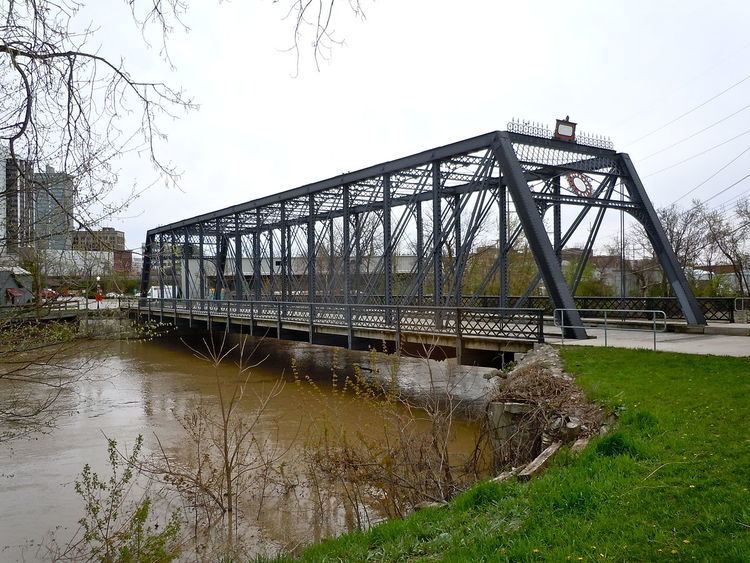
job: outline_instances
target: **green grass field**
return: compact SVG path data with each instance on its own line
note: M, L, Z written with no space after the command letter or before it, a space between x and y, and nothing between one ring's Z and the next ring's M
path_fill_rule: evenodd
M750 359L689 355L644 351L574 347L563 350L565 365L591 397L619 411L620 419L615 431L592 442L582 454L559 453L545 474L529 483L479 484L444 508L421 511L404 520L386 522L364 533L350 534L309 547L301 559L313 561L400 561L423 560L467 561L602 560L652 561L657 560L750 561Z

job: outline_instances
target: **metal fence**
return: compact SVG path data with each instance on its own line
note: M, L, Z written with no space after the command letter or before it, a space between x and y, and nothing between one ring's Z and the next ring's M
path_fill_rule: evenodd
M620 311L624 310L633 311L633 316L640 310L642 319L650 319L650 311L656 310L664 312L667 319L684 319L683 313L677 299L673 297L575 297L575 303L579 311L588 310L594 314L594 310ZM713 297L709 298L697 298L698 303L707 320L715 321L734 322L735 303L733 297ZM548 297L529 297L526 303L529 307L543 309L545 314L552 315L554 311L554 305ZM519 299L511 300L511 306ZM603 316L603 312L599 316Z
M604 346L608 347L610 331L635 331L642 332L646 330L653 333L653 349L657 350L657 332L667 332L667 317L665 312L660 310L596 309L577 309L585 325L604 329ZM564 334L567 327L573 325L566 321L567 314L572 309L555 309L553 313L554 325L561 328L561 342L564 346L565 341ZM650 329L642 329L644 317L651 323ZM636 320L638 324L629 326L625 323L629 320ZM596 319L596 323L587 323L586 319ZM618 322L614 326L609 323L614 319Z
M517 309L462 307L409 306L394 305L318 303L294 301L252 301L132 298L120 300L121 308L136 309L141 315L192 319L197 315L208 320L219 317L229 323L234 318L275 323L279 335L284 325L292 323L305 326L312 335L316 327L343 328L352 339L354 330L379 330L393 332L397 343L403 333L411 333L429 335L449 335L457 338L470 337L499 338L543 342L543 311L536 309Z
M72 315L74 311L76 312L80 310L80 304L75 301L51 301L41 302L43 303L32 302L22 305L4 305L0 306L0 317L4 320L30 320L34 319L43 320L53 319Z

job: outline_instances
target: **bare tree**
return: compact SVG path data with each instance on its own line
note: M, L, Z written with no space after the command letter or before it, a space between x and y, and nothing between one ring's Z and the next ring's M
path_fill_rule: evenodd
M739 295L750 295L750 286L746 277L747 271L750 266L750 248L748 244L748 237L750 237L750 205L746 199L737 204L736 210L737 220L733 220L721 211L715 210L705 213L704 221L708 247L715 250L719 256L730 264L737 284Z
M707 238L704 226L706 208L700 201L696 201L687 209L673 205L656 210L667 237L677 257L678 262L691 280L692 268L702 260L707 243ZM652 286L658 284L664 293L669 291L669 285L666 276L658 267L658 260L643 226L636 221L630 228L626 235L625 246L637 259L632 263L632 273L639 282L642 294L647 294Z
M17 205L16 214L29 213L23 230L6 223L6 215L0 216L6 240L0 241L0 252L21 247L31 248L37 256L35 235L30 234L35 202L41 193L68 217L64 224L76 224L90 232L93 226L120 213L138 194L134 191L117 200L112 194L118 178L114 165L122 153L135 152L149 160L157 177L171 185L179 179L175 167L161 157L160 145L166 140L165 123L196 107L192 99L176 86L162 80L136 76L120 59L103 56L95 44L99 39L93 26L79 27L80 17L93 2L82 0L6 0L0 4L0 150L8 150L1 160L10 167L6 176L14 181L0 185L0 197ZM76 336L66 331L36 327L33 341L25 341L29 334L18 331L14 323L25 318L16 319L2 318L0 350L0 396L15 397L8 405L0 406L0 420L36 420L51 408L60 392L75 376L56 381L50 394L32 404L25 384L49 385L45 365L56 366L64 344L74 342ZM123 1L131 13L136 37L143 43L156 36L162 45L157 54L170 66L168 43L174 31L184 27L182 20L192 2L188 0L111 0L112 6ZM297 54L310 33L316 64L337 41L333 35L334 0L304 1L288 0L288 16L293 22L293 48ZM74 180L75 206L65 201L36 167L51 164L63 175ZM349 1L350 13L362 17L362 10L357 0ZM12 384L14 393L4 390Z

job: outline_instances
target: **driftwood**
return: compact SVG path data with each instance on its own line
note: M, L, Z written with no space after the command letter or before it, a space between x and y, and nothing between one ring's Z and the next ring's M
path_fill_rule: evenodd
M539 474L545 469L550 459L559 449L563 444L560 442L555 442L549 446L521 471L518 475L518 479L522 481L526 481Z

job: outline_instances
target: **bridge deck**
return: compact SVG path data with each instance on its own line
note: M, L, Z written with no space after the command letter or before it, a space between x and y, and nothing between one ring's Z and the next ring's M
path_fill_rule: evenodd
M467 307L391 306L363 304L340 304L270 301L266 302L168 299L134 299L122 301L121 306L150 318L226 323L248 326L250 334L261 328L274 329L277 337L285 331L307 332L311 343L315 334L346 336L350 347L354 338L394 341L397 345L412 343L491 351L526 351L532 343L544 341L542 310L532 309L471 308Z

